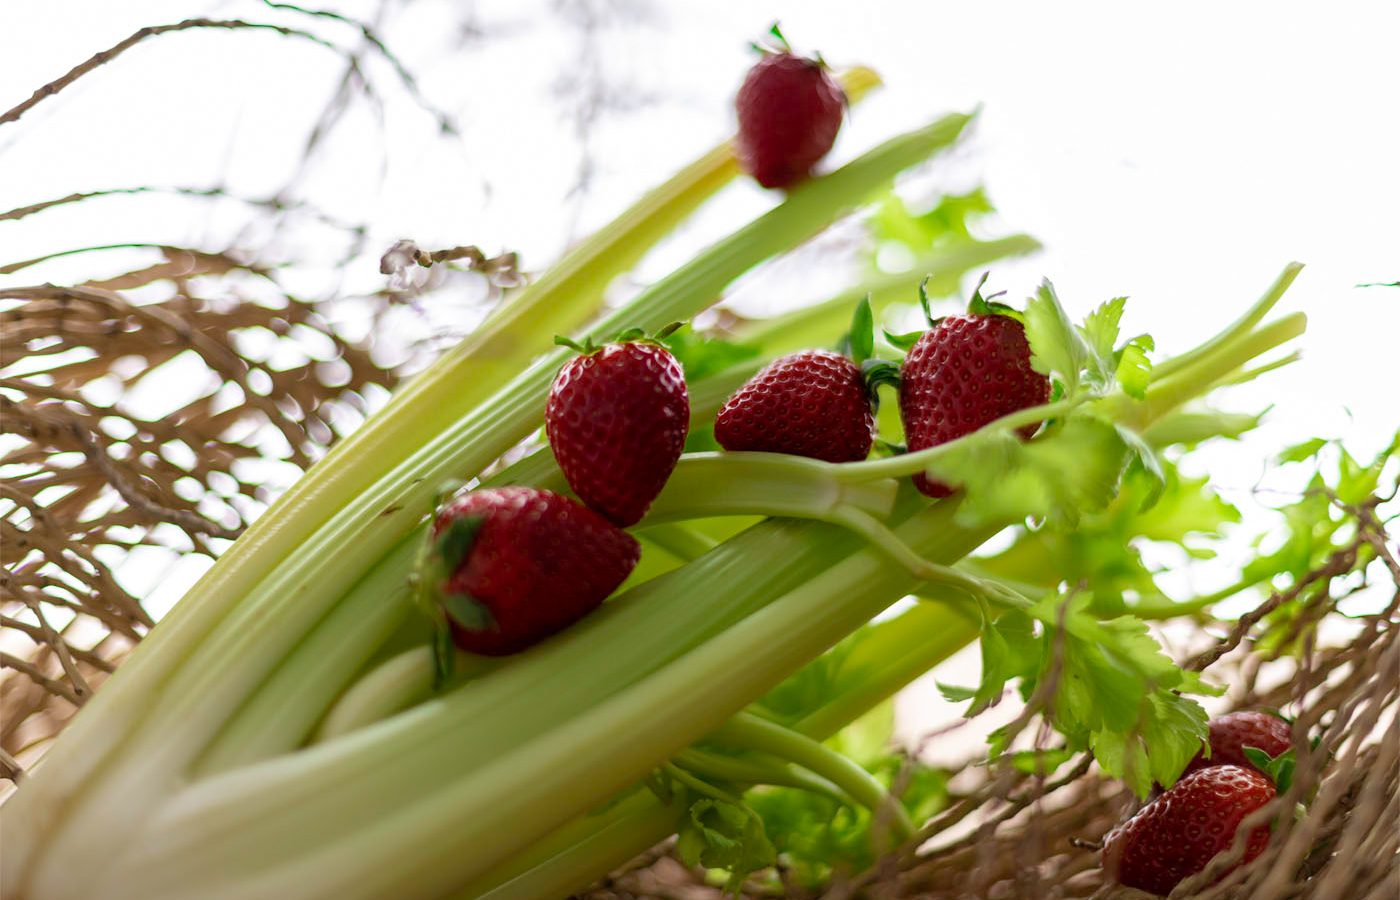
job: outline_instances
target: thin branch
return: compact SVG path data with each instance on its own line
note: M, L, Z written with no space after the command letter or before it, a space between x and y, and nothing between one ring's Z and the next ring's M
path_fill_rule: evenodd
M77 694L71 686L60 681L48 677L33 664L7 653L0 652L0 668L10 668L22 673L45 690L67 700L75 706L82 706L84 698Z
M71 194L58 198L12 209L0 214L0 221L13 221L57 207L102 197L150 194L164 194L207 199L226 199L275 212L301 212L330 227L356 234L364 232L367 226L343 222L303 201L287 200L274 197L262 199L237 195L218 187L204 188L146 185L127 188L117 188Z
M195 29L211 29L234 30L246 29L271 31L286 37L300 38L327 48L349 59L349 54L335 44L308 31L281 25L233 19L225 20L205 18L193 18L165 25L143 27L114 46L95 54L60 77L40 87L27 99L0 116L0 126L16 121L36 105L66 88L79 78L97 69L146 39L164 34Z
M442 133L457 136L462 133L451 116L433 106L423 95L415 77L397 56L389 50L385 43L369 24L330 10L312 9L291 4L262 0L269 8L294 12L300 14L340 22L358 30L364 41L373 47L393 68L408 92L417 103L436 118Z

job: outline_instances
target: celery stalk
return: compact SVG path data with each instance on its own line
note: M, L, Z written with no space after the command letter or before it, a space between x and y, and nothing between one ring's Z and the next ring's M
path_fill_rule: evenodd
M119 728L114 718L105 734L107 756L80 767L64 756L63 775L17 798L18 815L33 816L25 838L47 836L50 825L63 825L57 844L72 840L93 848L125 844L128 839L104 824L134 803L146 804L176 788L181 770L305 632L416 520L443 479L477 472L536 427L550 379L565 355L560 351L545 357L497 392L492 401L426 441L371 488L359 491L285 563L274 568L199 646L200 666L174 682L165 702L153 715L136 699L121 701L118 715L131 717ZM702 310L730 281L765 258L796 245L860 203L900 171L956 140L969 118L956 115L889 141L839 170L794 190L785 202L657 284L598 325L602 332L635 325L651 329ZM43 809L68 808L65 799L79 789L83 777L115 757L115 744L130 736L119 762L62 822L45 822ZM41 860L25 869L41 881L80 886L88 875L56 860L50 865ZM208 631L219 617L201 617L167 663L192 653L200 631ZM218 572L208 580L222 591L243 595L246 583L229 584ZM138 684L123 691L105 692L117 699L155 688ZM169 669L154 667L150 679L168 678ZM178 740L157 739L172 732ZM257 561L239 564L259 568Z
M130 702L122 698L151 690L191 653L193 644L209 633L267 569L285 559L334 511L390 470L388 463L443 428L446 422L488 398L490 389L549 348L553 333L570 331L599 310L605 288L739 173L729 140L694 161L567 254L538 281L512 297L461 344L408 384L395 401L330 451L234 544L159 626L160 637L124 662L121 675L104 684L103 699L88 706L98 709ZM102 765L127 732L114 726L120 717L135 728L135 709L108 716L89 715L67 726L71 736L47 751L52 773L29 788L18 806L60 804ZM855 67L839 75L849 103L856 104L881 83L878 75L867 67ZM11 859L30 853L30 839L47 829L48 816L41 814L10 844Z

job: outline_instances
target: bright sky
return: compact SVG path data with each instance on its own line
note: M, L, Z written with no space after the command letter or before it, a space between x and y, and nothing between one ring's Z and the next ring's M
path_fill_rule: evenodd
M539 0L417 0L384 19L387 42L418 73L424 94L462 122L461 141L434 142L432 119L408 99L382 64L370 69L387 101L383 131L363 105L334 132L305 190L320 206L375 225L374 248L408 236L435 247L467 242L522 251L528 269L545 266L571 238L603 221L730 130L732 93L750 61L745 45L777 18L799 48L820 49L833 64L864 62L880 70L888 86L854 112L833 155L837 162L944 112L984 104L976 139L948 165L948 185L961 189L982 178L999 210L998 231L1027 231L1045 242L1043 254L996 267L991 285L1022 298L1046 275L1074 314L1120 293L1131 296L1126 328L1153 333L1164 351L1186 347L1254 299L1290 259L1309 265L1283 304L1310 314L1304 361L1235 394L1237 409L1275 408L1266 426L1244 442L1201 454L1212 475L1244 502L1268 452L1313 435L1345 436L1361 454L1376 451L1399 423L1400 289L1356 287L1357 283L1400 280L1400 53L1400 3L1370 2L1008 3L617 0L590 57L555 5ZM264 195L285 182L342 65L329 51L251 33L193 32L152 40L0 131L0 210L84 190L148 184L205 186L223 182L243 194ZM0 109L139 27L201 14L305 24L251 2L48 2L0 4ZM233 226L218 216L191 221L190 207L114 198L0 226L0 263L66 248L120 241L218 242ZM563 85L585 85L596 66L636 108L605 115L590 134L596 176L584 197L570 197L581 157ZM772 201L751 185L736 186L643 268L651 278ZM88 277L96 257L37 266L0 284ZM793 301L768 278L739 292L746 310ZM351 276L356 285L378 285L373 252ZM372 19L379 4L349 1L335 8ZM466 40L453 24L470 16L487 37ZM164 586L172 596L198 572L194 569Z

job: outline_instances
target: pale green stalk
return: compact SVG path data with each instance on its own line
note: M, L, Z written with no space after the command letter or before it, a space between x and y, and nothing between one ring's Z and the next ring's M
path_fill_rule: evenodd
M927 275L940 279L986 266L1000 259L1033 253L1040 249L1040 244L1028 235L1014 235L987 241L969 240L921 254L907 271L880 275L865 281L828 300L770 319L759 319L742 325L736 330L735 339L761 344L770 352L781 353L830 344L849 324L853 308L860 299L868 296L876 314L892 305L917 303L917 288Z
M643 790L599 814L576 819L452 895L453 900L526 900L567 895L645 851L675 831L681 808L664 805ZM967 644L978 632L977 618L959 614L960 605L942 609L928 602L872 627L845 663L831 696L794 726L794 730L818 739L827 738Z
M367 658L411 612L409 581L422 535L410 533L343 601L283 658L278 668L233 715L193 767L196 776L225 771L293 749L306 739L333 699L348 686ZM783 455L702 453L684 456L643 522L647 526L705 517L736 515L783 516L837 522L848 516L888 516L894 505L898 484L888 479L849 484L839 480L832 464ZM547 452L540 452L500 473L500 480L562 488L562 479ZM874 535L888 544L893 538Z
M863 768L847 757L828 748L816 740L749 713L739 712L707 736L707 741L721 745L761 751L791 761L836 784L876 815L889 817L897 837L902 841L914 832L914 825L903 807L892 799L881 784Z
M414 760L395 758L394 770L404 766L433 782L435 789L399 805L376 803L376 814L320 850L308 847L302 834L298 853L267 856L247 842L249 830L281 832L286 814L307 811L311 821L326 821L319 809L333 799L336 818L349 814L352 799L327 782L328 760L320 760L306 778L258 787L282 792L300 788L274 824L253 818L220 840L203 827L215 810L204 803L184 805L185 813L162 818L124 875L130 889L155 900L199 872L212 897L265 896L279 891L305 897L435 896L484 871L482 855L461 855L460 846L492 847L491 857L517 852L573 813L580 813L643 776L658 756L667 757L717 727L742 706L846 634L914 584L908 574L885 563L873 550L852 555L651 674L565 721L544 713L553 725L532 739L510 738L511 754L471 751L480 766L467 773L445 769L439 781ZM940 503L898 528L899 536L928 557L948 563L970 551L997 528L968 531L953 524L954 503ZM723 579L701 578L687 571L721 555L730 544L743 543L743 535L676 573L698 583L723 584ZM556 678L553 687L534 691L531 715L542 715L537 705L568 688ZM270 863L273 870L249 880L239 861L252 857ZM480 819L478 811L507 808L513 815ZM415 710L359 734L372 733L414 716ZM470 692L471 684L457 695L419 707L425 711ZM392 876L372 857L397 859ZM492 678L496 685L518 669L505 667ZM596 740L600 734L627 734L623 742ZM244 772L224 777L232 790ZM651 643L640 631L628 629L637 642ZM696 588L683 584L679 590L691 598ZM415 748L397 741L397 749L411 754ZM493 735L505 722L490 725Z
M1190 366L1254 329L1277 303L1302 270L1304 264L1293 262L1288 264L1262 297L1237 320L1210 340L1186 352L1162 361L1154 367L1153 379L1162 379Z
M688 562L703 555L719 545L717 540L692 528L677 524L662 525L645 527L639 531L639 537L659 547L684 562Z
M319 725L312 739L313 743L325 742L386 718L430 697L434 692L435 662L430 646L423 645L412 648L389 659L359 680L336 701ZM481 677L497 666L498 661L491 658L456 652L452 680L444 689L451 689L473 678Z
M738 757L691 747L678 752L671 761L672 765L686 770L701 778L715 783L741 786L760 785L790 787L822 795L844 805L855 807L860 803L836 784L780 758L751 752L742 757Z

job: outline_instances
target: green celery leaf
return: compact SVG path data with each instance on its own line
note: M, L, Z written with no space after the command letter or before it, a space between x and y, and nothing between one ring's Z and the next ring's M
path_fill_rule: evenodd
M728 889L735 892L751 872L773 865L776 860L776 850L766 835L762 818L746 807L710 798L703 798L692 803L678 831L677 853L686 865L725 870L730 874Z
M1148 493L1143 499L1141 509L1149 509L1159 501L1165 489L1166 478L1162 463L1154 449L1135 431L1123 425L1116 426L1118 434L1130 451L1132 464L1138 466L1147 477L1149 486Z
M940 693L947 701L956 703L970 700L977 695L977 689L968 687L944 683L940 681L936 685Z
M688 382L695 382L758 356L760 352L758 348L750 345L699 334L688 324L668 335L661 341L680 363Z
M1165 467L1166 487L1158 503L1149 509L1139 510L1132 522L1131 533L1156 541L1179 543L1190 534L1218 535L1223 524L1240 522L1240 511L1212 490L1207 477L1193 479L1179 475L1175 467L1169 465Z
M976 716L1000 700L1006 683L1011 677L1011 649L1003 634L991 622L983 626L980 643L982 668L981 680L965 716L969 717Z
M932 477L965 488L967 495L957 512L960 522L971 524L995 520L1015 520L1030 516L1055 518L1073 525L1083 513L1102 510L1113 497L1126 460L1126 447L1113 426L1089 416L1071 416L1059 428L1024 445L1015 435L996 430L974 435L928 468Z
M1057 298L1052 284L1046 279L1028 302L1024 315L1026 335L1032 354L1032 367L1042 374L1055 376L1064 385L1066 396L1072 398L1078 394L1081 378L1081 371L1089 359L1092 351L1080 331L1073 324Z
M828 740L826 744L837 752L863 766L868 766L888 755L892 744L895 723L894 704L892 698L876 705Z
M1330 441L1319 437L1288 447L1277 455L1278 463L1300 462L1313 458Z
M1064 748L1057 749L1018 751L1000 757L998 761L1004 760L1021 772L1046 776L1052 774L1061 766L1076 755L1076 751Z
M1107 359L1113 355L1119 332L1120 321L1126 302L1126 297L1117 297L1103 304L1086 317L1082 330L1085 339L1091 351L1100 358Z
M815 890L830 885L834 872L853 877L876 862L871 834L872 818L868 810L838 804L828 797L790 788L766 788L749 792L745 801L762 816L765 831L778 852L788 877L800 885ZM948 806L947 773L888 750L881 756L864 764L868 771L888 789L900 788L898 798L915 822L925 821Z
M877 243L894 242L903 244L918 255L937 246L972 239L969 223L995 210L982 187L978 187L967 193L944 195L929 211L919 214L912 213L903 199L891 192L868 219L869 227Z
M1017 653L1024 694L1028 686L1046 680L1055 669L1055 693L1050 707L1051 723L1066 739L1066 753L1092 748L1104 772L1123 779L1144 797L1154 782L1170 784L1204 743L1208 734L1206 714L1199 704L1183 695L1193 693L1219 693L1193 672L1185 672L1164 654L1144 623L1127 615L1104 621L1091 614L1089 597L1079 592L1066 599L1051 594L1020 615L1025 620L1010 627L1009 634L1029 634L1026 624L1032 618L1042 623L1047 633L1032 642L1023 637ZM1005 753L1010 736L999 729L988 738L993 757ZM994 680L1006 678L1008 666L996 654L1005 652L1006 634L992 655L999 668L990 674ZM1025 670L1033 659L1037 672Z
M1141 335L1126 343L1116 354L1115 379L1124 392L1137 399L1144 399L1151 376L1151 362L1147 354L1154 349L1154 341L1149 335Z

